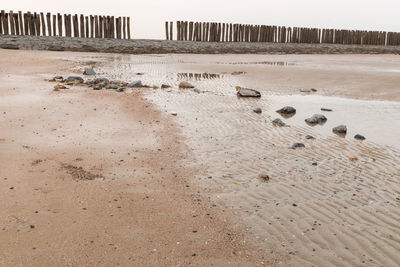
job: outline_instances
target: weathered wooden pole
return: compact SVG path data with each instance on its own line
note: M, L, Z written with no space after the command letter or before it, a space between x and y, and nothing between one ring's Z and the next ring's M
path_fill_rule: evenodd
M58 27L58 36L63 36L63 32L62 27L63 23L62 22L62 17L58 12L57 14L57 23L56 22L56 21L53 20L53 24L56 25L56 23Z
M94 29L95 33L95 38L99 38L99 27L98 16L96 15L94 16L95 26L95 31Z
M42 28L42 36L46 36L46 25L43 12L41 12L40 15L41 22Z
M82 38L85 38L85 23L83 14L81 14L80 17L80 35L78 35Z
M19 26L18 13L17 13L13 14L13 15L15 27L15 33L16 35L20 35Z
M5 11L1 10L0 15L0 34L3 34L3 15L4 17L3 12Z
M27 13L25 13L23 14L24 26L24 33L25 35L29 35L30 34L29 31L29 21Z
M93 15L89 15L90 25L90 38L94 38L94 19Z
M51 33L52 28L51 23L51 14L49 13L46 14L47 28L47 32L48 36L52 36L52 31Z
M180 21L178 21L176 22L177 30L177 40L180 41Z
M126 39L126 17L123 17L123 39ZM168 29L167 30L168 32Z
M127 31L128 39L131 39L130 26L130 17L127 17ZM172 37L172 30L171 32L171 39ZM171 28L172 26L172 21L171 23Z
M8 17L8 13L6 13L3 11L2 10L3 18L3 32L6 36L7 35L9 34Z
M15 31L14 16L13 11L10 11L9 13L9 17L10 31L11 35L15 35Z
M85 16L85 37L88 38L89 38L89 20L88 16Z

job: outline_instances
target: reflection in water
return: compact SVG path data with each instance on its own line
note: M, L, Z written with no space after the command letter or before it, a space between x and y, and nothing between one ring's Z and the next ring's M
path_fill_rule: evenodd
M224 77L225 76L220 74L204 73L177 73L177 76L178 80L187 79L201 80L208 79L219 79Z

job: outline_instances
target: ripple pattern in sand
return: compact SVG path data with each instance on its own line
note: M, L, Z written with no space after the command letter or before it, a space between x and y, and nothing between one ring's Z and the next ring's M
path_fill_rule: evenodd
M144 72L141 78L144 83L151 84L169 83L174 87L168 90L150 90L145 97L157 105L162 111L179 113L175 120L182 126L182 132L188 144L193 150L198 164L207 167L198 177L200 184L206 188L211 188L216 199L221 199L241 217L253 231L259 243L267 247L273 247L290 258L293 265L344 266L398 266L400 257L400 150L371 142L362 143L325 134L307 126L275 127L270 121L278 116L274 111L274 104L266 97L279 92L263 90L261 99L240 99L235 96L233 89L236 85L246 86L246 79L238 75L223 75L209 79L197 79L191 80L202 93L176 89L182 77L179 73L188 73L188 69L194 69L181 62L168 64L171 56L165 56L165 65L158 62L163 59L158 56L156 65L147 55L148 63L143 63L143 58L136 56L124 60L135 66L135 72ZM114 78L125 79L132 77L133 73L123 64L113 64L104 67L104 72L113 74ZM270 182L264 182L257 179L259 173L269 174ZM293 149L289 148L294 142L303 142L307 148ZM262 107L263 113L258 115L251 111L256 107ZM316 140L306 140L305 135L314 135ZM200 67L197 73L206 73Z

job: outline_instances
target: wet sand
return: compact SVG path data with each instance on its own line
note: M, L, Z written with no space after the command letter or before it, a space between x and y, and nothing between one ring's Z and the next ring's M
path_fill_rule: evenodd
M24 59L31 57L49 61L50 68L34 69L38 86L29 97L17 97L22 93L27 94L22 78L2 76L3 82L9 85L2 95L8 97L0 106L13 111L2 115L8 129L3 136L0 165L9 172L0 175L14 177L3 181L6 185L1 201L8 201L6 210L1 211L1 218L10 218L7 239L11 245L3 244L0 251L10 254L8 263L17 262L18 252L28 254L37 240L42 240L42 252L35 255L44 263L57 251L55 264L78 254L75 264L97 260L94 264L130 264L127 254L134 253L141 263L173 265L179 264L214 265L365 266L398 266L400 245L400 183L399 104L400 56L391 56L235 55L157 55L139 56L79 53L24 52ZM43 78L81 72L82 68L93 64L99 76L126 81L141 80L148 85L171 84L171 89L137 89L119 93L109 90L95 91L85 88L76 87L58 92L50 92L54 83L43 82ZM44 206L48 209L43 224L51 222L71 230L59 233L54 227L47 227L43 238L25 241L40 228L28 229L37 214L29 214ZM60 163L67 163L104 176L104 180L76 181ZM261 99L243 99L236 96L236 85L257 89L262 93ZM312 127L303 121L315 113L323 113L329 119L324 125ZM298 111L292 118L283 118L274 110L287 105L293 105ZM335 135L330 129L340 124L347 125L349 132L345 138ZM190 81L199 91L177 89L180 81ZM276 127L270 122L279 117L291 127ZM304 142L305 149L289 149L294 142ZM352 139L355 133L365 135L367 140L362 142ZM37 182L42 190L53 184L51 192L34 191ZM271 179L267 182L257 179L259 173L266 173ZM26 192L18 194L8 186L22 186ZM66 238L66 253L61 254L59 242ZM301 94L300 89L316 88L317 92ZM43 111L43 99L37 96L45 97L49 114ZM182 251L175 247L177 238L182 242ZM193 224L205 230L192 233ZM333 112L321 112L320 107L333 108ZM45 161L37 163L38 155L46 155ZM262 108L262 115L252 112L257 107ZM15 57L19 52L0 51ZM46 242L58 245L45 250ZM65 113L75 114L74 118L65 119ZM305 139L306 134L314 136L314 140ZM125 202L121 205L114 202L114 198ZM19 239L27 246L22 251ZM131 239L126 239L126 232L132 233ZM15 68L29 71L29 64L22 68ZM186 214L203 214L192 218ZM23 236L15 241L16 232ZM113 248L116 243L113 238L120 243L117 249ZM159 244L155 251L151 250L155 243ZM216 241L209 248L209 239ZM159 201L150 202L146 196ZM212 222L207 214L214 214ZM78 123L86 126L81 131ZM12 88L18 85L16 94Z
M250 55L194 56L167 55L163 56L106 56L100 60L99 69L116 79L140 79L148 85L172 84L172 89L147 91L146 97L166 113L177 112L176 120L181 127L188 146L192 148L197 161L194 165L201 166L203 171L196 174L199 185L212 194L214 200L223 200L246 224L256 236L259 246L272 245L280 254L289 256L291 260L285 265L302 266L396 266L400 259L397 253L400 249L399 199L400 185L400 148L398 138L400 123L398 116L400 109L398 86L400 79L400 56L272 56ZM234 87L238 85L258 89L262 94L261 99L243 99L236 96ZM307 117L322 113L329 119L324 125L311 127L304 122ZM294 117L285 119L274 111L286 105L294 106L298 111ZM338 136L331 131L333 126L346 124L349 132L345 138ZM201 93L178 88L179 81L190 81ZM274 118L280 118L291 127L276 127L271 123ZM305 143L304 149L289 149L294 142ZM260 181L257 177L262 172L270 177L269 182ZM363 142L354 140L354 134L362 134L368 139ZM301 93L300 89L316 88L316 93ZM262 114L255 114L252 109L262 107ZM332 112L322 112L321 107L332 108ZM306 140L306 135L315 136L314 140ZM108 59L115 60L115 64L109 63Z
M14 51L0 50L1 60L0 65L0 201L2 205L0 212L0 266L7 266L174 266L208 266L212 265L239 266L262 265L280 261L280 256L274 252L261 250L249 243L249 235L244 225L232 221L232 212L220 201L213 201L192 182L198 168L187 163L193 161L192 151L185 145L178 126L169 117L154 109L151 104L143 100L140 91L127 95L111 91L95 91L77 87L57 92L52 91L54 84L44 80L58 74L73 74L81 63L77 60L81 55L51 52Z

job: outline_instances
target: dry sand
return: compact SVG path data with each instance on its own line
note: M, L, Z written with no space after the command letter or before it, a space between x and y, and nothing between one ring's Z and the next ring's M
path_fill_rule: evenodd
M246 241L246 229L240 225L234 225L230 222L231 212L225 209L222 203L212 202L192 184L195 168L188 167L183 163L192 159L191 151L186 147L175 123L143 101L139 93L133 93L128 96L114 92L78 89L53 92L53 84L43 80L59 73L70 73L79 62L67 60L71 54L58 53L0 50L0 126L0 201L2 205L0 212L0 266L126 266L249 265L264 264L263 255L268 254L268 261L274 261L273 253L258 250Z
M93 265L188 265L208 265L371 266L397 266L399 261L400 239L400 144L397 137L400 130L399 56L233 55L159 55L137 56L106 54L8 51L0 50L1 55L10 59L0 63L2 128L0 139L1 201L7 207L0 211L4 240L0 248L2 264ZM82 67L93 65L100 76L127 81L140 80L149 85L171 84L172 88L166 90L140 89L118 93L110 90L96 91L79 87L52 93L53 84L43 80L57 74L81 73ZM280 116L274 110L289 104L298 109L293 118L282 118L290 127L277 128L270 122ZM326 125L310 127L303 120L315 113L322 113L321 107L331 108ZM262 92L262 99L240 99L235 96L235 85L254 88ZM340 124L347 124L350 133L344 138L334 135L330 129ZM177 89L180 81L192 82L200 92ZM355 133L366 135L367 140L362 142L352 139ZM303 142L306 147L302 149L288 149L295 142ZM256 179L259 173L269 174L269 183ZM316 93L300 93L300 89L317 88ZM255 114L252 109L262 107L263 114ZM76 180L77 177L91 177L95 180ZM305 135L313 135L316 140L306 140Z

